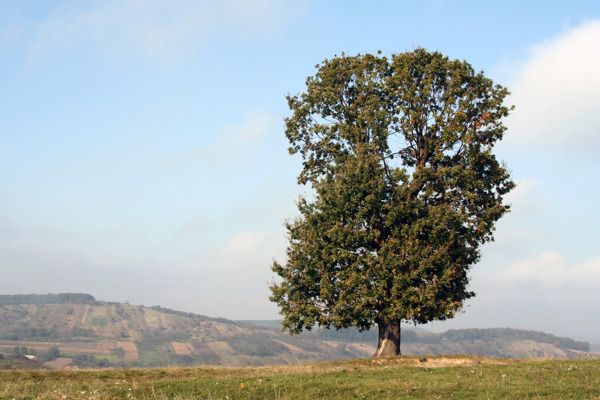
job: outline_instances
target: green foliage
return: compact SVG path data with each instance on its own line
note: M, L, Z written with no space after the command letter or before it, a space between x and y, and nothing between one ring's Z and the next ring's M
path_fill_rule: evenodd
M100 356L96 356L89 354L78 354L73 356L73 363L80 368L104 368L113 367L117 364L111 362L108 358Z
M99 326L104 327L108 326L108 322L107 318L98 318L94 317L91 322L92 326Z
M60 357L60 351L58 347L54 346L53 346L44 352L43 359L46 361L50 361Z
M30 353L26 347L22 346L15 346L13 349L13 353L16 355L23 355L30 354Z
M306 93L286 97L293 115L286 120L286 135L290 142L290 153L302 155L303 167L297 182L313 187L314 200L299 198L299 217L286 223L288 234L287 264L274 263L272 269L282 280L271 285L271 299L280 307L285 329L294 334L315 326L342 328L352 326L365 331L375 324L396 324L402 320L418 323L451 318L474 293L468 290L468 270L480 259L480 245L492 240L495 222L510 209L501 200L514 186L507 170L492 153L492 146L502 138L505 128L501 121L511 110L502 104L508 91L472 69L468 63L418 49L412 52L393 55L389 58L371 55L343 56L323 61L314 77L306 79Z

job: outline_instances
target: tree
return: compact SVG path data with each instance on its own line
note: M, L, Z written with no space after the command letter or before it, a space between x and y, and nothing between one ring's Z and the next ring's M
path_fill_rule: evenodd
M46 361L50 361L60 357L60 351L58 347L54 346L52 346L46 350L44 357Z
M463 61L451 60L439 53L417 49L411 52L394 54L389 58L379 55L337 56L318 65L317 75L308 78L306 92L286 98L293 115L285 120L290 153L302 155L303 167L297 182L312 186L311 199L302 196L298 201L299 217L286 222L289 243L286 264L273 263L272 270L281 278L270 285L272 301L278 304L283 318L283 328L293 334L316 326L339 329L352 326L364 331L378 324L379 342L375 356L395 356L400 354L400 321L418 324L452 318L474 294L468 290L468 271L480 258L480 245L492 240L495 222L510 209L501 200L514 186L507 169L492 153L492 146L502 138L505 128L501 121L511 109L502 104L508 92Z

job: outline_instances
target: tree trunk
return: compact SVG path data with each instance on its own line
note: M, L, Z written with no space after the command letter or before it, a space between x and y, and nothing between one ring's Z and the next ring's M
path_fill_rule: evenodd
M377 350L373 357L393 357L401 355L401 335L400 320L388 321L382 321L378 321L379 331L379 337Z

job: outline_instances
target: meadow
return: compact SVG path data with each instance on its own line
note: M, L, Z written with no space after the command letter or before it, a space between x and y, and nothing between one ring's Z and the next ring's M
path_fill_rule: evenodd
M499 359L470 356L438 356L434 357L403 357L388 359L362 359L314 364L270 367L226 368L208 367L56 371L34 370L16 370L0 371L0 399L253 399L600 399L600 360Z

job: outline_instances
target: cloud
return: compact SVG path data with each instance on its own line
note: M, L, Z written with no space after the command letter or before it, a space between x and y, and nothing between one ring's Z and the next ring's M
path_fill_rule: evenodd
M524 178L517 181L517 187L506 196L505 203L511 206L510 212L498 221L494 235L494 242L488 243L482 247L482 262L500 266L510 265L519 260L535 254L547 251L549 244L562 233L556 229L556 223L552 220L551 216L556 213L556 204L544 191L543 184L537 179Z
M597 313L597 305L600 301L600 257L593 258L580 262L569 261L565 256L556 252L546 252L523 258L512 263L506 268L490 268L479 266L474 269L470 288L476 292L477 296L466 304L465 313L446 323L434 323L435 330L481 327L508 327L538 330L561 336L566 336L588 340L600 341L600 327L592 316Z
M509 129L506 140L510 146L541 149L555 149L562 152L567 152L579 156L598 158L595 152L600 142L600 135L597 130L600 125L600 115L597 111L600 107L600 73L600 46L600 19L582 24L531 48L529 60L523 65L509 86L513 94L509 101L517 107L507 121Z
M286 1L272 0L263 0L248 2L237 0L210 1L204 0L182 0L178 1L158 0L110 0L87 2L69 2L55 9L52 14L35 29L35 38L31 48L34 58L76 50L99 47L103 53L125 55L132 53L144 55L164 61L194 53L208 45L217 37L225 37L234 42L246 41L256 34L280 29L298 11L298 7Z
M488 281L494 281L493 285L525 287L531 288L560 289L574 289L578 291L600 290L600 257L577 264L573 264L565 257L559 253L551 252L537 255L515 263L505 270L488 275Z
M284 239L280 232L261 232L247 231L235 235L202 260L202 264L212 271L211 274L232 281L241 286L251 284L247 279L258 280L264 285L271 274L269 268L273 258L284 249Z
M277 313L275 305L268 300L270 293L267 284L272 278L270 266L274 257L283 256L284 238L280 231L247 231L235 234L211 248L204 248L189 257L186 261L173 264L166 270L159 272L161 284L156 286L152 299L168 307L214 316L239 319L258 319L273 318Z
M521 218L525 218L540 213L551 211L553 207L552 203L549 199L539 196L538 191L540 183L539 179L522 178L524 179L518 179L516 188L511 191L505 198L505 202L511 205L511 215L515 215Z

